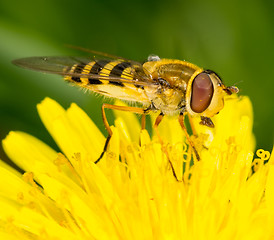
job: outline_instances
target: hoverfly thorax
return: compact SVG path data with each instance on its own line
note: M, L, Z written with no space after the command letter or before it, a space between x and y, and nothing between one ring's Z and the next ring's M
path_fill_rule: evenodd
M148 91L148 95L156 109L158 109L165 114L170 115L178 114L180 112L185 108L186 103L185 98L187 87L189 81L193 75L199 68L195 65L188 62L178 60L168 59L152 58L157 60L148 61L143 64L145 71L151 78L157 86L157 90L153 92Z

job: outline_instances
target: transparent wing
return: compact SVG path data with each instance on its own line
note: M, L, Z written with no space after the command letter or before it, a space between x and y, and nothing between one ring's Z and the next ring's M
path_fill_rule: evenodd
M100 66L102 60L96 60L89 57L57 57L51 56L53 57L30 57L13 60L12 63L18 66L29 69L46 73L56 74L64 76L80 77L87 78L99 79L104 80L110 80L116 82L120 82L125 83L142 85L146 86L149 85L156 84L148 75L144 74L142 64L134 61L125 60L133 65L132 72L127 73L124 78L117 76L116 77L114 73L112 76L107 76L99 74L85 73L78 73L74 72L74 73L68 72L75 64L79 64L86 65L94 61ZM132 78L132 79L125 78L127 77Z
M26 57L28 58L24 58L13 60L12 63L18 66L29 69L37 71L39 71L47 73L59 74L63 75L67 69L72 67L75 64L84 63L82 64L87 64L92 60L85 57Z

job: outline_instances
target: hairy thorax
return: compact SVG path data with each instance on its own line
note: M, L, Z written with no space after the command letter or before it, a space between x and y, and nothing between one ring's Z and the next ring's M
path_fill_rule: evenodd
M150 85L149 89L145 87L144 89L148 97L151 101L153 105L156 109L161 111L163 114L170 115L178 114L185 106L185 97L187 85L188 81L195 71L195 67L193 70L193 66L186 65L183 61L162 59L163 60L151 62L146 62L143 66L147 74L157 83L153 89Z

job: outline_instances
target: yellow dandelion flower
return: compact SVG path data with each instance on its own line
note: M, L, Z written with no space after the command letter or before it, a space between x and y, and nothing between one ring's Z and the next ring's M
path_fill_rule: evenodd
M11 132L3 141L3 147L10 158L26 173L22 175L1 161L0 174L2 183L0 187L0 239L7 239L174 239L274 239L274 159L267 151L257 150L257 157L253 160L255 142L252 132L252 108L248 97L235 97L226 102L226 106L214 119L216 127L212 130L194 123L199 134L199 138L193 138L201 157L201 161L192 163L191 151L188 147L177 119L164 119L158 129L164 143L162 145L157 137L150 137L146 130L141 131L136 116L129 113L116 113L115 127L112 127L113 134L107 152L98 164L93 163L100 155L105 138L88 116L75 103L66 111L54 101L48 98L38 105L38 111L44 124L63 153L59 153L34 137L22 132Z

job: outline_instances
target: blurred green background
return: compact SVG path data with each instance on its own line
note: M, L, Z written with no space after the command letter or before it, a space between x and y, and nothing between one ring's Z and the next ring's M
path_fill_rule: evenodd
M142 61L151 53L167 58L185 59L202 67L211 69L219 73L226 84L231 85L236 84L240 89L240 94L249 96L253 102L254 110L254 130L257 141L257 148L271 150L273 142L273 124L274 114L273 110L274 48L274 24L273 3L261 0L239 1L209 1L202 0L190 1L168 1L164 0L152 1L111 1L79 0L75 1L39 0L12 1L2 0L0 4L0 138L3 139L10 130L20 130L30 133L54 147L57 148L40 121L36 109L36 104L47 96L56 100L65 107L69 106L71 102L75 102L88 113L101 129L103 129L100 111L101 98L84 93L62 81L60 77L52 75L48 75L17 68L11 64L11 60L18 58L30 56L63 55L79 55L83 54L64 46L70 44ZM5 158L4 154L1 149L0 158Z

